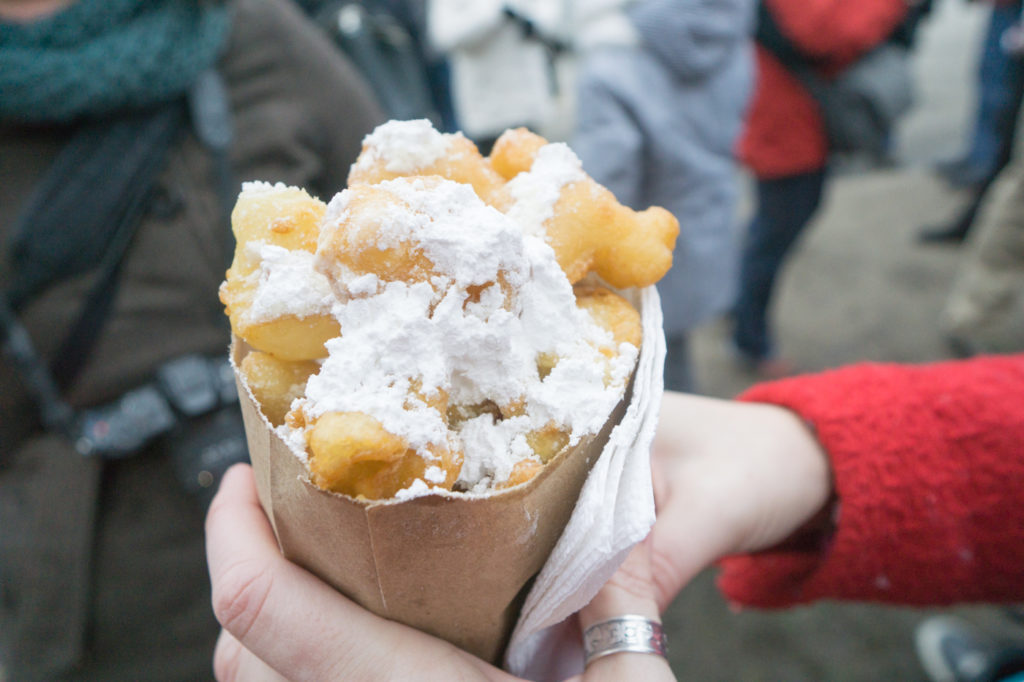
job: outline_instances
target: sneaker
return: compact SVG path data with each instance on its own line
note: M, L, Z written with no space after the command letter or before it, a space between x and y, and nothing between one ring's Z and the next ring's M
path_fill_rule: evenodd
M954 246L962 244L966 239L971 227L970 222L966 222L962 220L952 224L929 226L922 228L917 235L917 241L922 244L949 245Z
M983 675L990 671L996 649L996 644L964 620L949 616L939 616L926 619L918 625L915 634L915 647L920 662L931 682L971 682L984 679Z

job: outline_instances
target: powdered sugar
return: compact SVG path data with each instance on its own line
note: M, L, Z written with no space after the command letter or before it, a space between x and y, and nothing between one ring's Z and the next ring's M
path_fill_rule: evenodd
M482 415L464 423L458 432L465 451L473 455L466 456L458 483L471 492L478 493L487 491L493 484L507 480L516 462L529 458L536 458L525 437L525 433L531 429L532 421L529 417L517 417L496 421L489 415Z
M408 121L390 121L378 127L363 139L364 152L357 161L357 168L371 166L383 160L387 171L398 174L411 174L421 169L428 167L446 155L453 134L443 134L434 129L430 121L423 119Z
M241 190L243 194L252 194L271 193L289 189L289 186L281 182L273 183L262 181L246 181L242 183Z
M440 327L429 318L430 309L435 293L428 283L420 283L412 286L394 281L386 285L379 294L335 304L334 313L341 325L341 336L327 342L328 357L323 364L320 372L308 380L304 408L308 417L315 418L327 412L361 412L375 417L387 431L403 438L422 455L430 456L427 447L447 444L448 428L443 415L412 394L414 383L421 385L421 393L428 398L435 396L445 383L448 370L441 358L443 345Z
M253 274L258 282L248 314L252 322L261 322L287 315L301 317L329 313L334 300L328 280L312 268L314 254L301 250L291 250L261 241L248 243L246 247L259 262L259 267Z
M521 229L528 234L543 234L543 223L553 215L554 207L560 197L561 189L567 184L585 179L580 160L565 143L555 143L546 145L540 149L529 171L519 174L507 183L506 188L515 201L506 214L520 225Z

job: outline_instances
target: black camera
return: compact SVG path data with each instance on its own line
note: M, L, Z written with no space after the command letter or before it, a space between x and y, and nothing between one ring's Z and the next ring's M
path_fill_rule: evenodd
M81 412L73 423L71 436L77 450L83 455L114 459L131 457L156 438L162 438L180 481L187 491L197 497L204 507L209 503L224 472L234 463L248 461L247 443L231 367L226 357L212 359L197 355L185 355L160 366L154 381L126 393L112 403Z

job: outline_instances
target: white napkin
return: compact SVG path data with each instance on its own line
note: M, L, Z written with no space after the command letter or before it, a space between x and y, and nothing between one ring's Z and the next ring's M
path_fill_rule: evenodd
M649 457L662 397L665 349L660 302L655 286L632 292L633 303L642 311L643 342L635 374L632 399L622 420L612 432L608 442L588 476L569 522L527 596L506 653L506 667L514 674L537 681L560 680L582 671L582 641L574 621L567 619L588 603L615 571L633 546L647 536L655 516Z

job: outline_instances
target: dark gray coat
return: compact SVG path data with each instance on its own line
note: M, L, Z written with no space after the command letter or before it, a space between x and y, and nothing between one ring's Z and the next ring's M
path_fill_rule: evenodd
M11 679L194 680L212 677L211 659L217 628L211 610L200 507L180 489L160 442L132 459L105 464L78 456L61 437L42 433L20 382L6 361L0 365L0 658ZM303 186L327 199L343 187L349 165L359 152L362 137L380 122L380 112L360 78L294 7L280 0L237 0L229 46L219 65L229 88L236 136L231 155L239 180L259 179ZM217 292L229 256L208 152L189 133L171 152L157 186L161 208L146 215L125 261L113 310L90 359L68 396L77 407L103 403L148 380L159 363L183 353L224 353L228 340ZM0 245L4 245L15 214L66 138L61 129L0 125ZM93 281L87 274L56 285L28 305L21 317L43 357L51 357ZM9 281L7 253L0 260L0 285Z

